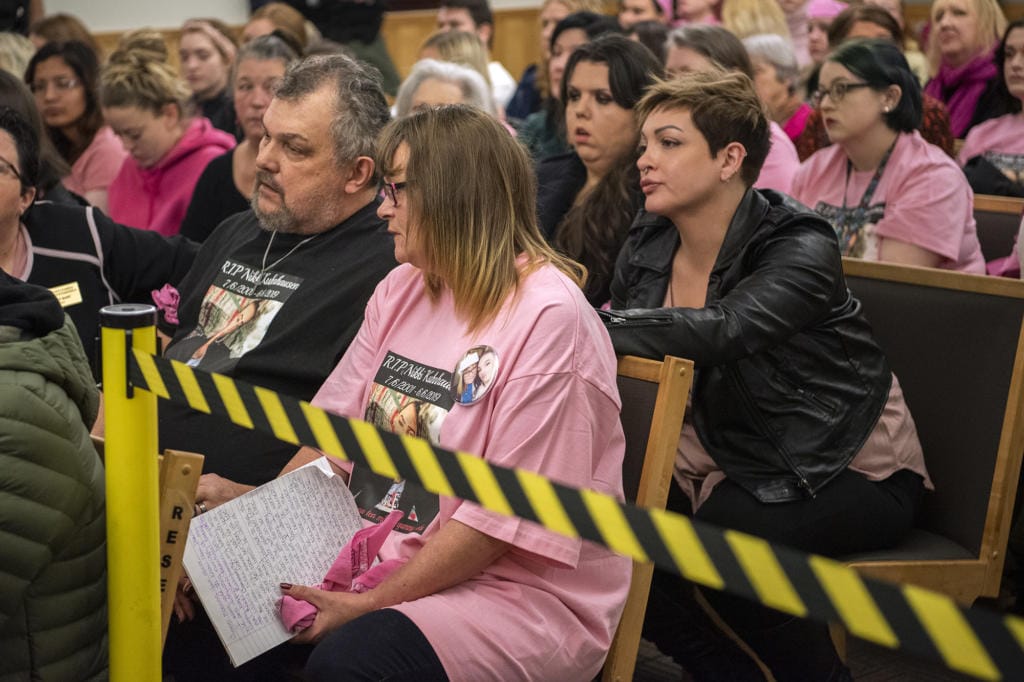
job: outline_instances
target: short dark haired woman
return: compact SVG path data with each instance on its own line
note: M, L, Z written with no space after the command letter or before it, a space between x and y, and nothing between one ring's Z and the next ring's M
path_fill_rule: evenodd
M654 86L637 107L643 152L639 160L646 211L637 218L617 262L608 325L616 352L659 359L668 354L694 359L697 372L690 411L680 438L669 507L715 525L736 529L811 552L834 556L898 544L909 530L927 479L920 444L900 388L846 284L834 233L824 220L775 192L751 189L769 148L768 123L751 81L739 73L705 72ZM759 669L696 605L692 585L668 573L656 571L643 634L687 669L694 679L737 680L764 679ZM703 594L730 628L745 641L779 680L850 680L833 647L826 626L775 612L737 597L710 590Z

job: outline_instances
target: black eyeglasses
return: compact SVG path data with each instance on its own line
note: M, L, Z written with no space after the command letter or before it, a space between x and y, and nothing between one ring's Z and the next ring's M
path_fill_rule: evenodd
M819 87L812 95L811 99L815 107L819 106L825 95L829 96L834 104L840 103L849 91L857 88L870 87L870 84L862 82L851 82L839 81L826 88Z
M383 182L383 191L385 196L397 207L398 207L397 193L405 189L408 183L404 182L394 183L390 182Z
M0 175L4 175L11 176L20 182L22 181L22 177L16 166L2 157L0 157Z

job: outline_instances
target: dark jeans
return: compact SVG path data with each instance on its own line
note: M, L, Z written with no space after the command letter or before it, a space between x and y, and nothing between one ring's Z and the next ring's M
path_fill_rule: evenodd
M694 515L697 519L757 536L807 552L835 556L896 545L910 530L924 489L921 477L905 469L878 483L847 469L814 497L782 504L763 504L731 480L722 481ZM734 640L724 635L696 601L693 584L665 571L655 570L643 634L688 671L696 680L764 680L761 670ZM830 681L851 679L836 653L826 625L794 617L717 590L701 589L702 594L728 626L757 654L779 682L794 680ZM674 486L668 503L671 510L690 514L689 498Z
M233 667L205 611L198 604L196 619L185 623L178 623L173 613L163 654L163 672L173 675L175 682L282 682L301 679L301 670L312 649L312 645L281 644L237 668Z
M448 678L432 646L416 625L401 612L391 609L382 609L365 615L350 622L323 638L310 655L306 668L306 678L312 682L333 682L342 680L349 682L446 682Z

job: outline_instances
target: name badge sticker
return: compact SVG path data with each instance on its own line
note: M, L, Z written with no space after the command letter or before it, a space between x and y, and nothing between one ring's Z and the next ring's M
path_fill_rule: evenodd
M83 299L77 282L71 282L66 284L60 285L49 289L57 299L61 306L65 308L81 303Z

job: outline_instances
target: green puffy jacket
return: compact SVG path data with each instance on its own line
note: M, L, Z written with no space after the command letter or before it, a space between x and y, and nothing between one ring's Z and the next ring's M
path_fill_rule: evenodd
M104 469L91 443L87 427L95 420L99 398L75 329L58 308L56 319L48 301L30 295L21 299L15 327L5 316L13 287L5 276L0 284L0 682L31 680L90 680L107 678L107 628Z

